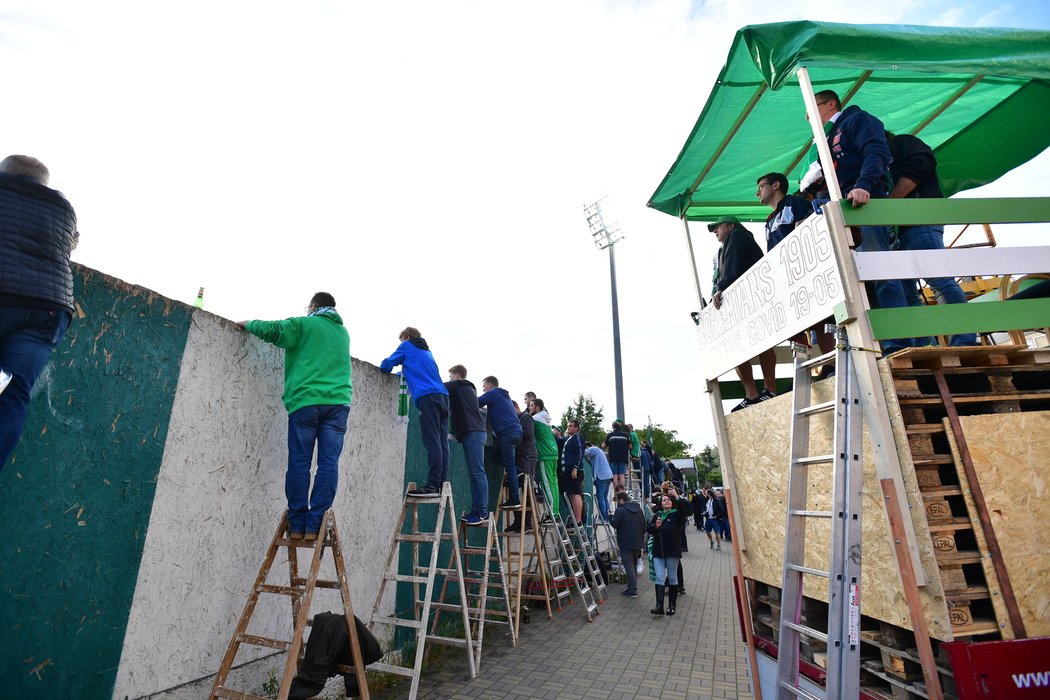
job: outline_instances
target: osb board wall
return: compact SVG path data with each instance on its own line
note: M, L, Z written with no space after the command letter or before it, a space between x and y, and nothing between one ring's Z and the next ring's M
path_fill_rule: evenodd
M1027 636L1032 637L1050 635L1050 561L1046 546L1046 523L1050 522L1050 418L1050 411L1007 414L961 416L960 423L987 507ZM958 460L957 445L952 440L953 452ZM989 572L990 582L994 583L993 573ZM960 477L966 476L960 467Z
M788 463L790 444L792 394L787 394L729 415L726 420L736 484L737 526L742 528L747 547L742 560L745 576L779 587L782 582ZM882 495L865 430L862 526L862 614L912 630L882 501ZM930 635L938 639L952 640L950 624L931 540L892 385L883 367L883 384L887 389L890 411L921 561L929 584L919 591ZM826 520L811 519L807 524L806 565L823 570L829 569L830 527ZM809 468L809 509L829 509L831 476L830 465L821 465ZM834 415L827 412L810 419L810 455L831 453ZM805 596L828 601L827 581L813 576L806 578ZM832 380L814 384L813 403L831 400L834 390Z

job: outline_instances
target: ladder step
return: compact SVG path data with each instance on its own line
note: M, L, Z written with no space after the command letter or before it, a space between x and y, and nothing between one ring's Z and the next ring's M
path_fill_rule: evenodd
M835 455L829 454L827 455L817 455L806 457L797 458L792 462L798 466L807 466L813 464L833 462Z
M402 534L400 533L394 537L396 541L405 542L428 543L435 543L439 538L434 533L428 534ZM440 539L444 540L451 539L451 534L443 533Z
M248 693L245 693L220 687L215 689L214 694L216 697L232 700L268 700L267 696L260 696Z
M805 636L827 643L828 641L828 634L810 627L798 624L792 622L784 621L782 625L796 631Z
M335 589L339 589L341 585L336 581L318 579L315 583L316 588ZM293 586L305 586L307 581L305 578L295 578L293 581Z
M800 687L792 685L786 682L781 682L780 687L781 687L787 690L803 700L822 700L821 696L814 695Z
M429 635L426 638L428 642L463 648L467 646L466 640L459 638ZM476 641L472 641L471 645L476 647Z
M830 401L819 403L799 410L797 415L804 416L808 416L834 410L837 404L837 400L830 400Z
M282 595L286 595L292 597L300 597L305 594L305 590L288 586L281 586L269 584L262 584L256 587L256 591L262 593L269 593Z
M811 517L830 518L834 515L832 511L819 511L807 510L791 509L787 512L792 516L801 517Z
M415 629L421 629L423 625L422 621L417 620L383 616L377 616L372 618L372 621L392 626L396 626L407 627Z
M239 643L268 647L283 651L290 649L290 642L263 637L255 635L245 634L241 634L236 638Z
M836 359L837 349L830 352L802 362L800 364L801 368L806 369L811 369L835 362Z
M825 578L830 578L830 572L794 564L789 564L786 568L791 571L795 571L800 573L818 576Z
M428 581L428 577L424 576L417 576L398 574L388 575L385 576L386 580L391 580L399 582L422 584L426 584Z
M380 672L389 673L406 677L413 678L415 674L413 668L408 668L380 662L376 662L368 665L366 669Z

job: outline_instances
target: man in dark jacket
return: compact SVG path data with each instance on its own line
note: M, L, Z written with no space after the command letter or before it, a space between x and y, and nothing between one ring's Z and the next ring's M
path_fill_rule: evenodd
M419 411L421 438L428 455L428 477L425 486L409 493L411 497L431 498L440 497L442 485L447 479L449 456L448 435L449 405L448 392L441 381L435 360L419 330L413 327L406 327L399 335L400 344L391 356L382 361L379 368L388 374L393 367L400 365L406 382Z
M607 451L607 457L613 476L613 486L624 485L631 451L631 436L620 421L613 421L612 430L606 437L602 445Z
M572 509L573 515L577 523L583 525L583 513L582 486L584 479L583 461L585 450L585 443L579 432L579 423L575 420L570 420L567 425L566 436L562 451L559 479L560 490L565 493Z
M611 525L616 530L618 547L627 578L627 588L620 594L626 597L633 598L638 597L637 584L637 565L644 543L644 535L646 527L645 519L640 504L629 500L627 492L618 492L615 498L616 507L611 518Z
M449 395L451 422L451 433L462 446L471 486L472 509L460 518L465 524L474 526L487 524L489 519L488 502L488 481L484 466L484 445L486 434L485 424L481 417L475 386L467 380L467 369L462 365L455 365L448 370L449 381L444 384Z
M721 309L725 290L762 258L763 254L750 231L743 227L735 216L724 216L708 226L709 231L713 232L721 245L716 261L717 277L712 303L716 309ZM738 366L736 370L745 391L745 398L731 410L736 411L775 397L776 385L775 373L776 363L775 351L771 348L759 354L758 358L762 371L764 388L760 392L756 385L750 360Z
M31 390L57 344L62 340L70 322L73 308L73 282L70 265L70 255L78 237L76 217L73 208L61 193L48 187L49 171L39 160L28 156L12 155L0 162L0 471L4 468L18 442L26 420Z
M522 411L517 401L511 401L515 411L517 413L522 432L522 437L515 451L516 465L519 476L519 488L524 489L525 485L522 481L521 476L527 476L534 500L536 496L536 467L538 460L538 456L535 421L528 411ZM520 531L521 527L520 511L514 513L513 521L507 525L506 531L511 532ZM531 532L533 528L531 512L525 512L525 533Z
M498 460L504 468L509 492L508 499L499 506L505 510L520 510L519 484L516 462L516 450L522 438L521 424L508 392L500 387L496 376L488 376L483 381L483 393L479 398L480 407L488 407L488 417L495 435Z
M931 148L919 138L908 134L895 135L886 132L892 159L889 167L893 185L889 198L943 198L936 169L936 158ZM944 225L918 225L898 227L897 250L936 250L944 248L943 237ZM966 303L966 297L955 277L927 279L937 298L937 302L951 304ZM917 280L902 280L903 290L909 306L922 306L923 302L919 293ZM954 334L950 340L950 346L970 346L978 344L976 333ZM915 338L915 345L933 344L933 337Z
M842 111L838 94L830 89L814 94L822 123L833 122L827 137L836 168L835 172L843 195L853 208L861 207L873 198L886 198L889 194L889 168L891 157L883 122L853 104ZM900 279L874 282L874 294L879 308L896 308L908 306ZM862 241L857 250L863 252L890 250L890 229L886 226L861 226ZM911 338L881 340L882 350L886 354L911 346Z

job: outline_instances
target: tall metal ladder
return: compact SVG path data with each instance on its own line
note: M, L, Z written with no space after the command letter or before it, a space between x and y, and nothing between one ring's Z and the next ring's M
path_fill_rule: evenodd
M581 595L590 612L592 603L596 612L597 605L605 602L605 584L599 573L598 567L589 541L589 537L582 524L577 522L567 496L563 496L563 507L568 519L558 518L563 551L569 554L570 570L577 582Z
M241 644L267 647L288 652L283 675L277 696L278 700L286 700L300 663L305 628L312 623L309 614L314 593L317 588L339 589L342 599L356 678L361 697L367 700L369 695L362 655L347 581L345 564L333 510L325 511L317 539L291 538L286 512L282 517L270 544L240 619L214 681L209 700L220 698L233 698L249 700L265 700L262 696L253 695L226 688L225 684ZM293 631L290 642L248 634L247 629L262 593L288 596L292 603ZM266 582L278 551L282 547L287 548L289 567L289 586L275 585ZM335 570L336 580L322 580L318 578L325 549L331 549ZM297 552L301 548L313 549L309 569L305 578L300 575Z
M514 633L520 637L521 616L524 609L522 601L536 600L544 602L549 619L553 616L550 600L551 596L547 555L541 535L541 509L537 507L538 501L533 483L527 474L520 474L519 479L521 487L521 511L501 511L504 526L497 534L505 539L505 545L503 549L506 553L508 575L510 586ZM519 516L519 528L507 529L507 518L513 513ZM506 502L510 491L505 485L500 491L500 503ZM531 519L533 531L526 532L525 523ZM535 592L527 592L530 584Z
M610 568L625 575L620 558L615 531L609 521L607 516L600 515L596 497L585 494L585 503L590 500L591 521L593 525L591 533L591 543L596 557L599 551L609 552L609 562ZM604 543L606 549L600 549L600 545Z
M481 658L486 622L507 625L510 633L512 646L516 646L517 635L511 610L507 572L498 537L494 520L490 517L485 528L474 526L464 526L460 528L460 548L463 558L464 579L471 620L474 624L472 634L476 668L480 670ZM439 600L433 604L436 610L431 629L431 635L438 632L442 610L459 610L460 604L447 601L451 586L457 582L454 561L450 561L448 568L436 570L445 577ZM471 533L477 531L484 532L485 538L482 544L471 544L469 540Z
M475 678L477 673L474 648L472 644L469 604L464 581L462 558L457 531L457 523L450 482L445 481L438 499L405 496L399 519L394 531L383 576L376 597L369 624L370 630L379 624L416 630L416 643L414 663L412 668L383 662L370 664L371 669L412 678L408 700L414 700L417 696L422 664L428 642L466 647L470 678ZM452 542L452 562L449 568L454 574L462 620L463 638L437 636L429 632L440 546L442 542ZM396 601L397 583L411 583L413 588L412 618L379 615L390 582L396 583L390 587ZM420 531L419 509L426 506L438 506L433 530ZM411 573L405 574L399 573L401 548L404 544L411 547ZM429 564L423 567L420 562L420 546L429 546ZM411 510L410 532L402 532ZM410 482L406 491L415 491L416 485ZM444 524L447 516L448 522L447 533Z
M828 700L857 698L859 693L860 647L860 606L862 475L862 412L859 387L851 348L844 332L840 327L836 350L811 358L807 347L796 345L787 511L777 678L777 698L781 700L797 697L809 700L817 697L799 686L799 639L803 636L827 643L826 696ZM826 633L802 623L803 575L823 576L829 580L829 607ZM814 518L831 520L830 572L805 566L805 545L807 522ZM813 464L831 464L832 474L831 510L811 510L807 498L809 470ZM810 417L832 410L835 414L832 454L810 455ZM813 405L811 394L813 369L828 365L835 367L835 392L832 400Z
M534 525L539 535L539 543L543 550L543 559L548 587L547 591L548 599L547 609L551 610L550 601L552 598L558 610L562 610L562 600L571 605L571 597L570 580L567 572L570 567L570 562L564 558L559 529L550 505L546 500L538 503L538 511L541 519Z

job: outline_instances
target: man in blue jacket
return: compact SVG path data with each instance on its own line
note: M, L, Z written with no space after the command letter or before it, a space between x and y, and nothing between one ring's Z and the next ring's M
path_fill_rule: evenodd
M61 193L48 187L49 171L38 159L14 154L0 162L0 471L4 467L19 441L27 416L31 390L58 343L62 340L71 320L73 308L73 281L69 256L78 238L76 216L72 207Z
M421 488L408 492L408 496L418 498L440 498L442 484L446 481L449 461L448 431L449 423L449 394L441 380L435 360L419 330L413 327L406 327L399 335L400 344L391 356L381 362L380 369L388 374L393 367L400 365L409 391L415 402L420 418L421 439L428 454L428 475L426 484Z
M814 94L822 123L833 122L827 136L841 191L853 208L861 207L873 198L887 198L889 194L889 167L891 156L883 122L853 104L841 112L841 103L835 91L827 90ZM880 308L900 308L908 305L900 279L874 282L875 298ZM890 250L890 229L886 226L861 226L862 241L856 250L865 252ZM881 340L883 353L888 354L912 345L911 338Z
M498 460L504 468L509 491L508 499L499 506L505 510L518 510L522 508L520 501L518 473L516 463L516 450L522 438L522 431L518 416L508 392L500 387L496 376L488 376L483 381L482 385L484 393L478 399L480 407L488 407L488 416L496 441Z

